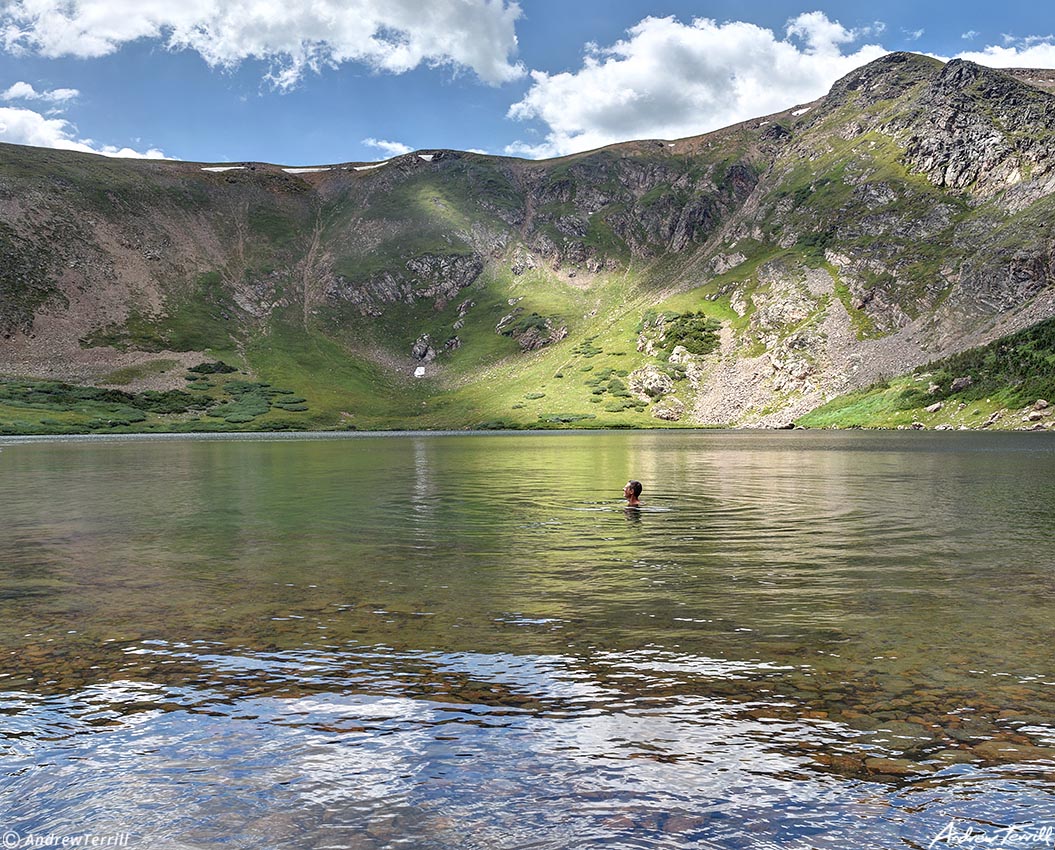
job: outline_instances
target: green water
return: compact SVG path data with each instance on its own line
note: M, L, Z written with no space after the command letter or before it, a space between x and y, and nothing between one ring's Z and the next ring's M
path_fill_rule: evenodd
M1021 846L1052 846L1039 830L1055 824L1055 564L1055 443L1048 434L664 433L366 436L343 439L12 442L0 445L0 824L20 837L125 834L133 847L684 847L765 848L928 847L948 824L996 841L999 829L1017 828ZM644 481L643 508L627 511L618 497L629 476Z

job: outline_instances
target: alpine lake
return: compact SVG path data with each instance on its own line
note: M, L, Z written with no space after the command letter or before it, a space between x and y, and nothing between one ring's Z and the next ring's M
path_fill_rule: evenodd
M1052 847L1055 837L1055 437L1046 433L660 432L356 435L326 438L5 440L0 447L0 823L4 846L58 846L63 838L137 848L733 848L781 850L979 846ZM641 508L627 510L619 495L628 477L644 482Z

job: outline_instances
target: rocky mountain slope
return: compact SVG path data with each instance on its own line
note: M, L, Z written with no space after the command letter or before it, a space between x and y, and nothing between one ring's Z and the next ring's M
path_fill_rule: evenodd
M218 165L114 160L67 152L0 145L0 377L0 421L8 431L332 427L786 425L838 396L1055 317L1052 213L1055 209L1055 104L1048 72L999 72L957 60L946 65L913 54L891 54L846 76L820 101L703 136L679 141L638 141L542 163L448 151L423 151L377 163L288 168L256 163ZM978 403L977 426L992 416L993 398Z

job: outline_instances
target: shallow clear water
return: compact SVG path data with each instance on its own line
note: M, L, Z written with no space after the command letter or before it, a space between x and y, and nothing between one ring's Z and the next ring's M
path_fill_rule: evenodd
M12 443L0 446L0 825L18 836L123 835L130 847L431 848L914 848L955 846L1014 827L1019 847L1053 846L1055 821L1055 443L1049 435L682 432L355 437L329 440ZM645 482L644 508L627 512L618 497L628 476Z

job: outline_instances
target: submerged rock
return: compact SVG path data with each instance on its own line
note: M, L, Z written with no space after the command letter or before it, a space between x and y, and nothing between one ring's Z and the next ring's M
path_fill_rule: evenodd
M1030 744L1024 744L998 740L988 740L975 745L971 750L978 756L988 761L1011 762L1034 761L1042 760L1049 761L1055 761L1055 749L1035 746Z
M933 772L933 768L927 765L911 761L907 759L873 757L865 759L864 766L869 773L899 776Z

